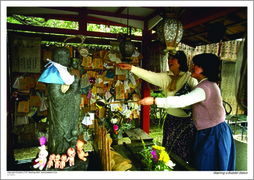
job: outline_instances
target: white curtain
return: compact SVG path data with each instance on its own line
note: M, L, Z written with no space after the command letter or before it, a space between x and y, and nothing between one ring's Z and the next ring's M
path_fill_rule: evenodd
M204 45L196 46L196 48L193 48L189 46L182 43L179 43L177 47L178 50L180 50L184 51L187 57L189 69L190 71L193 56L203 53L212 53L218 56L220 44L219 42L217 43L210 44ZM237 57L237 53L239 49L241 42L240 40L231 40L233 41L228 41L222 42L220 55L222 60L236 61Z

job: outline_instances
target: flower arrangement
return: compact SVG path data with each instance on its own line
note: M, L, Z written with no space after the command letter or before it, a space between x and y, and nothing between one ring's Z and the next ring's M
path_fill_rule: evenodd
M144 158L144 160L142 161L146 166L148 171L172 171L173 167L175 164L171 161L169 156L167 152L165 151L165 147L160 146L156 145L156 144L152 146L152 149L147 148L144 141L141 138L142 143L144 147L144 151L143 152L139 152Z
M158 146L154 141L154 146L153 144L152 149L147 148L144 141L141 139L144 149L143 151L139 152L139 153L146 159L142 161L146 166L148 171L172 171L172 170L175 165L170 159L169 155L176 141L179 137L192 123L191 123L185 127L179 134L174 141L169 151L169 143L165 143L167 144L166 147ZM167 141L171 140L170 139L173 135L176 129L178 129L182 124L182 123L172 132ZM193 119L194 121L196 120L194 119ZM169 153L166 152L168 151Z
M106 113L106 117L101 121L103 122L105 127L111 135L111 137L112 139L121 138L124 130L132 128L131 120L129 117L129 115L133 112L130 110L123 111L122 108L117 105L111 108L107 108Z

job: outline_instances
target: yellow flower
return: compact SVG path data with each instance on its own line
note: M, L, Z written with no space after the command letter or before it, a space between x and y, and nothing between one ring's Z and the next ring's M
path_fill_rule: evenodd
M166 163L170 160L169 156L166 151L162 150L164 151L161 151L159 161L162 161Z
M101 108L103 107L96 104L96 105L99 109L103 109Z
M119 107L116 108L120 111L121 111L123 110Z
M165 150L165 147L155 145L151 147L154 149L157 150Z

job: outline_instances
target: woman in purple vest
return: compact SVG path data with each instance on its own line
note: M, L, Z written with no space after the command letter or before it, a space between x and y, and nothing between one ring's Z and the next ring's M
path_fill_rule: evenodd
M208 53L200 54L193 57L193 64L191 76L197 79L199 83L198 84L193 91L185 95L163 98L159 98L147 97L139 101L138 103L144 105L151 105L155 102L157 106L167 108L169 107L174 108L183 107L188 105L192 105L192 116L197 129L194 147L193 148L194 152L193 159L190 164L197 170L208 171L216 171L220 170L225 171L231 171L235 170L235 146L233 136L232 137L233 132L225 121L225 109L224 109L220 90L217 84L220 79L219 76L220 59L216 55Z

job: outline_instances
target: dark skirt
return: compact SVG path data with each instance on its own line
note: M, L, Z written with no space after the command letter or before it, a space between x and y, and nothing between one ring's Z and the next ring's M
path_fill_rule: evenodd
M190 164L197 170L206 171L235 171L235 160L236 156L235 147L233 136L233 132L225 121L213 127L202 130L197 131L195 139L193 159Z
M168 114L165 120L163 130L163 138L162 145L167 149L177 155L185 161L190 162L192 150L194 143L194 135L196 130L194 122L191 117L176 117Z

